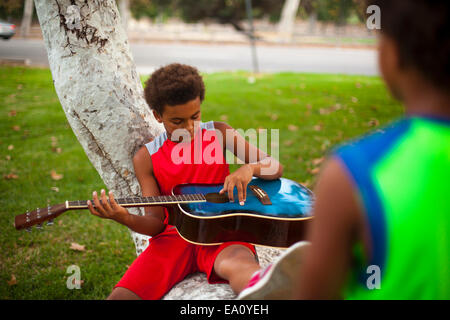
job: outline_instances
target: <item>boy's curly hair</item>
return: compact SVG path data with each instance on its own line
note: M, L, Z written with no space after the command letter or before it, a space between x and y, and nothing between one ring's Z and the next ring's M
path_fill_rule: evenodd
M368 0L366 5L376 5L380 7L381 13L381 32L392 38L397 43L399 50L400 60L403 67L412 67L419 71L421 75L436 87L447 91L450 85L450 1L446 0Z
M197 69L191 66L177 63L173 63L156 70L146 82L144 92L145 99L150 107L150 108L162 115L165 105L172 106L186 103L198 97L199 97L201 102L204 100L205 92L204 82Z

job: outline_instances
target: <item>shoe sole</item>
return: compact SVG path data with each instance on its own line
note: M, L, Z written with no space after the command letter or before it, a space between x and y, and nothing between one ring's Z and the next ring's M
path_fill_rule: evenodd
M293 298L293 287L299 283L300 270L304 254L304 250L311 244L306 241L301 241L288 248L272 266L265 277L253 286L242 291L237 298L239 300L287 300Z

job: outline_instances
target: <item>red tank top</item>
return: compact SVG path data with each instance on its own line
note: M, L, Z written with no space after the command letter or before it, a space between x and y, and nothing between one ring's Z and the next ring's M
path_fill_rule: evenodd
M178 184L187 183L223 183L225 179L229 174L229 167L224 156L221 142L217 137L214 127L213 121L204 123L200 123L199 131L190 142L184 143L179 143L169 140L166 131L160 135L146 145L151 157L154 175L158 183L161 195L171 195L172 188Z

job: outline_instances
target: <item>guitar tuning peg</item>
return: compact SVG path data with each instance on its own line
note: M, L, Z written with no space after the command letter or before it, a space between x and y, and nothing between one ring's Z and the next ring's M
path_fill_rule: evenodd
M47 221L47 226L52 226L54 223L53 219L51 219Z

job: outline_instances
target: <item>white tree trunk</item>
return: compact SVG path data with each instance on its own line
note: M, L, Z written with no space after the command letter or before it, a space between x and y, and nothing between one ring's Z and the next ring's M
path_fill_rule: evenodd
M33 0L25 0L24 7L24 11L20 29L20 33L22 37L27 38L29 35L32 20L33 10Z
M278 24L278 33L281 39L291 40L293 35L295 21L300 2L300 0L285 0L282 11L280 20Z
M114 0L36 0L35 4L45 43L50 67L56 92L72 129L87 155L108 189L113 191L116 197L140 195L140 188L134 173L132 162L133 155L141 146L163 131L163 127L153 117L143 97L143 89L130 52L127 38ZM196 274L181 282L166 298L187 299L225 299L234 297L228 285L208 285L203 274ZM149 237L131 232L138 256L145 248ZM132 213L143 214L143 210L135 209Z
M140 194L140 188L133 171L132 157L139 148L164 129L153 117L143 98L143 89L130 53L128 41L121 25L120 18L114 1L36 0L35 4L47 50L49 63L56 91L69 123L87 155L107 187L114 192L117 197L136 195ZM138 254L144 249L144 237L133 233ZM144 210L134 209L133 213L142 214Z

